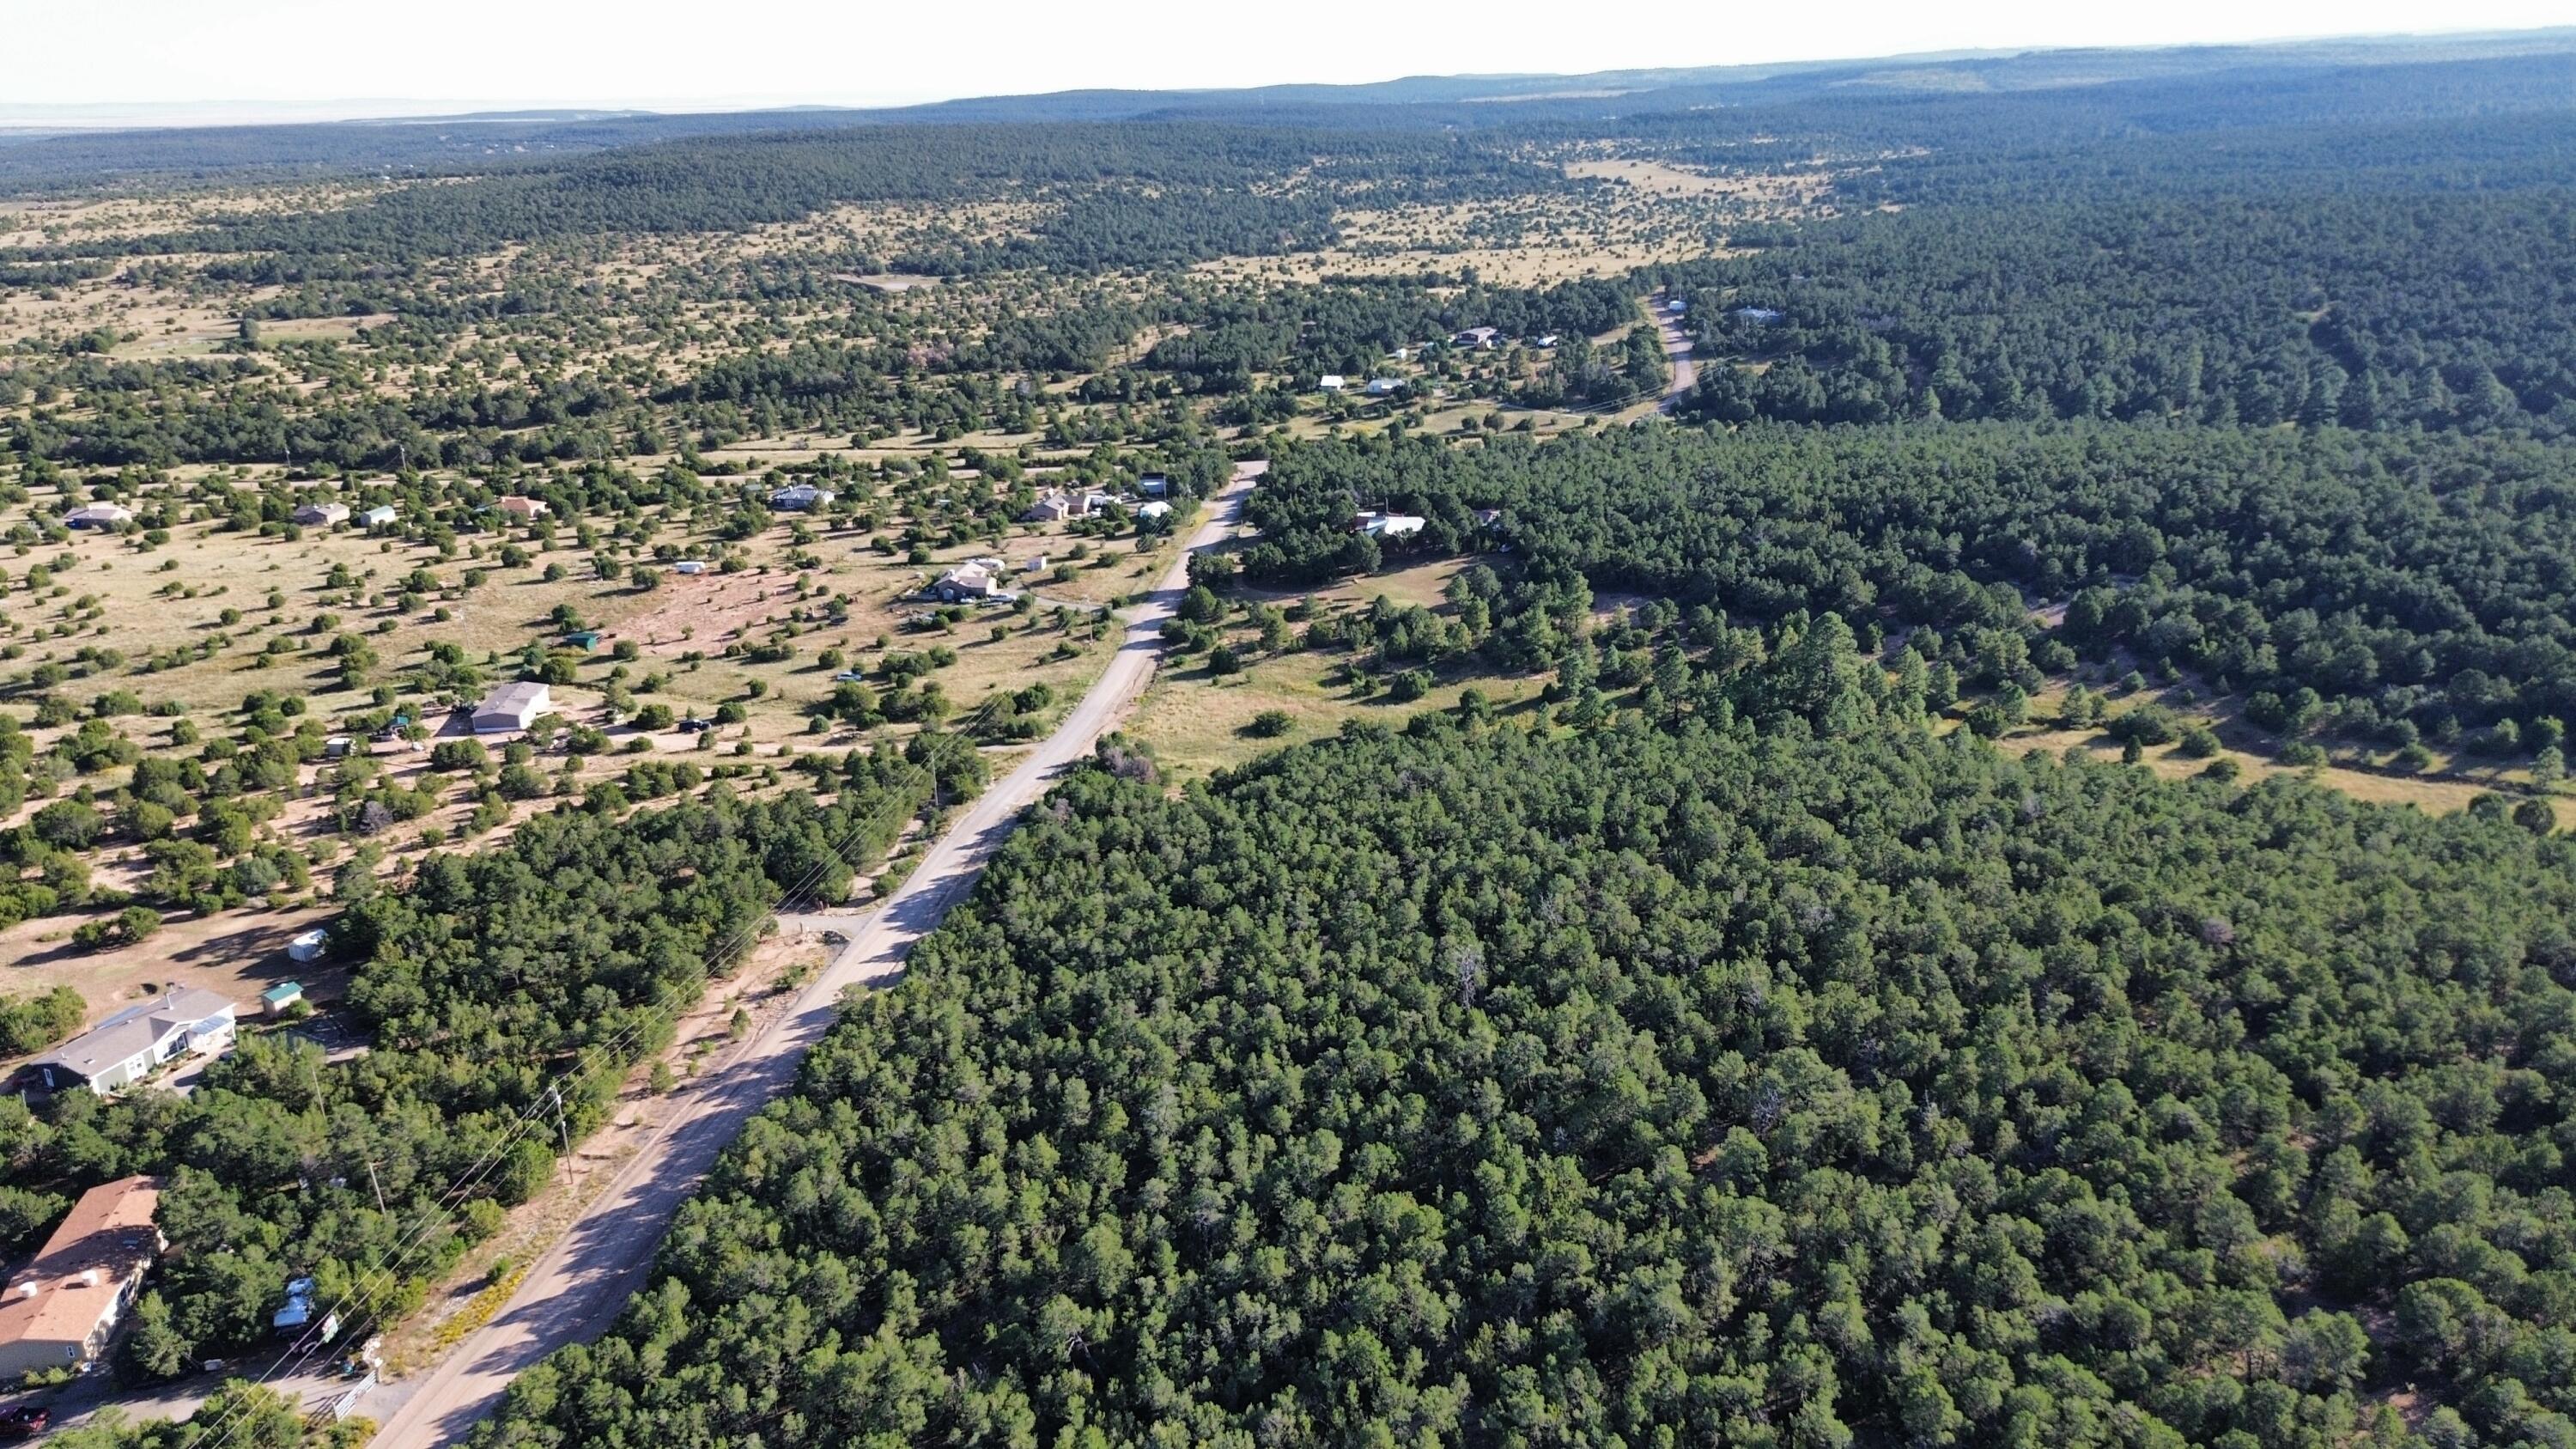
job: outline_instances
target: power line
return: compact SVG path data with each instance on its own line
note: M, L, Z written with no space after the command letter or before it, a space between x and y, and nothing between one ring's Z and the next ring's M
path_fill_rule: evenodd
M447 1186L421 1220L397 1242L392 1253L352 1279L352 1285L251 1385L260 1388L289 1373L302 1371L333 1340L320 1337L321 1330L344 1309L365 1313L362 1323L371 1328L381 1323L385 1296L399 1289L403 1280L392 1270L406 1261L432 1230L449 1222L453 1210L533 1127L544 1124L550 1106L570 1154L568 1126L563 1125L561 1088L595 1068L594 1056L605 1049L622 1053L665 1008L648 1007L610 1037L584 1048L578 1061L557 1074L544 1091L525 1104L508 1132ZM856 821L832 844L829 859L818 859L794 885L782 891L773 905L718 942L705 958L711 974L715 964L748 947L785 904L813 888L833 864L849 865L842 852L866 825ZM206 1449L222 1449L239 1426L247 1400L237 1400L200 1433L222 1426L224 1432Z

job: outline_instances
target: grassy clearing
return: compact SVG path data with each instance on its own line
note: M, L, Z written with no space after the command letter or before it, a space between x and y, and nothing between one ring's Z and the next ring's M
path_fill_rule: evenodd
M1173 782L1197 779L1247 762L1269 751L1334 733L1346 719L1363 719L1398 728L1418 712L1454 709L1466 688L1481 688L1506 713L1536 700L1542 680L1464 677L1439 683L1420 699L1398 705L1382 692L1366 698L1326 683L1325 676L1340 656L1289 652L1255 662L1239 674L1218 679L1198 663L1159 674L1125 728L1128 734L1150 748ZM1292 725L1283 735L1263 736L1252 733L1254 718L1274 709L1288 714Z
M2360 800L2382 804L2411 805L2435 815L2464 810L2478 795L2494 793L2492 785L2448 775L2406 775L2333 764L2304 768L2285 765L2270 756L2239 747L2224 745L2215 757L2194 758L2184 755L2176 745L2145 749L2140 763L2161 777L2178 780L2203 773L2216 758L2235 762L2241 783L2251 784L2278 774L2301 776ZM2027 729L2007 734L1996 745L2014 754L2036 749L2055 755L2071 749L2098 760L2118 760L2122 746L2097 731L2082 729ZM2562 829L2576 826L2576 800L2554 795L2549 797Z

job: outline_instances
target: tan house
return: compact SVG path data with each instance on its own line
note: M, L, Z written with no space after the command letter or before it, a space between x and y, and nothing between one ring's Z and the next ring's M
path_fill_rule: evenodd
M946 602L962 602L991 598L999 592L994 574L977 563L969 563L943 574L928 591L932 596Z
M305 504L291 513L291 521L303 526L332 526L348 521L351 511L347 504L335 502Z
M0 1379L14 1380L29 1371L79 1366L99 1359L165 1243L154 1222L159 1183L151 1177L135 1176L98 1186L82 1196L31 1263L10 1279L0 1303Z
M544 516L550 512L550 505L541 500L516 495L499 498L494 506L501 511L522 519L532 519Z

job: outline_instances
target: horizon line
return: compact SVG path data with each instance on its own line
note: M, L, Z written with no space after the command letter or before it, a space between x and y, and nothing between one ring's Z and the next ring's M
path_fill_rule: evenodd
M542 98L339 97L306 99L195 98L190 100L0 103L0 132L92 132L299 124L458 123L549 113L611 113L637 115L716 115L798 110L868 112L911 110L950 104L1086 94L1222 96L1277 89L1359 90L1414 81L1479 81L1575 80L1626 74L1663 74L2010 58L2035 54L2260 49L2332 42L2387 42L2576 34L2576 24L2520 28L2468 27L2286 34L2253 39L2157 42L2128 45L2018 45L1685 64L1635 65L1576 72L1534 70L1414 72L1354 81L1275 80L1243 85L1143 87L1070 87L1057 90L940 93L823 99L741 93L694 97Z

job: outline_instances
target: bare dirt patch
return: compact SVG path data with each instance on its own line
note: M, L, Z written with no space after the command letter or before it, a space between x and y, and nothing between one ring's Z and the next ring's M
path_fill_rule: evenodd
M300 981L314 1000L336 999L346 980L346 968L288 960L285 946L296 935L330 919L337 909L315 907L287 910L224 912L213 916L176 916L145 941L107 949L85 950L70 943L74 928L101 912L41 917L0 932L0 992L24 996L69 984L89 1003L91 1021L173 984L219 991L249 1011L265 988L287 980Z
M757 630L781 622L795 601L795 586L763 570L723 574L712 571L701 575L670 575L655 593L652 606L622 622L607 638L635 641L648 653L667 658L692 651L715 652Z

